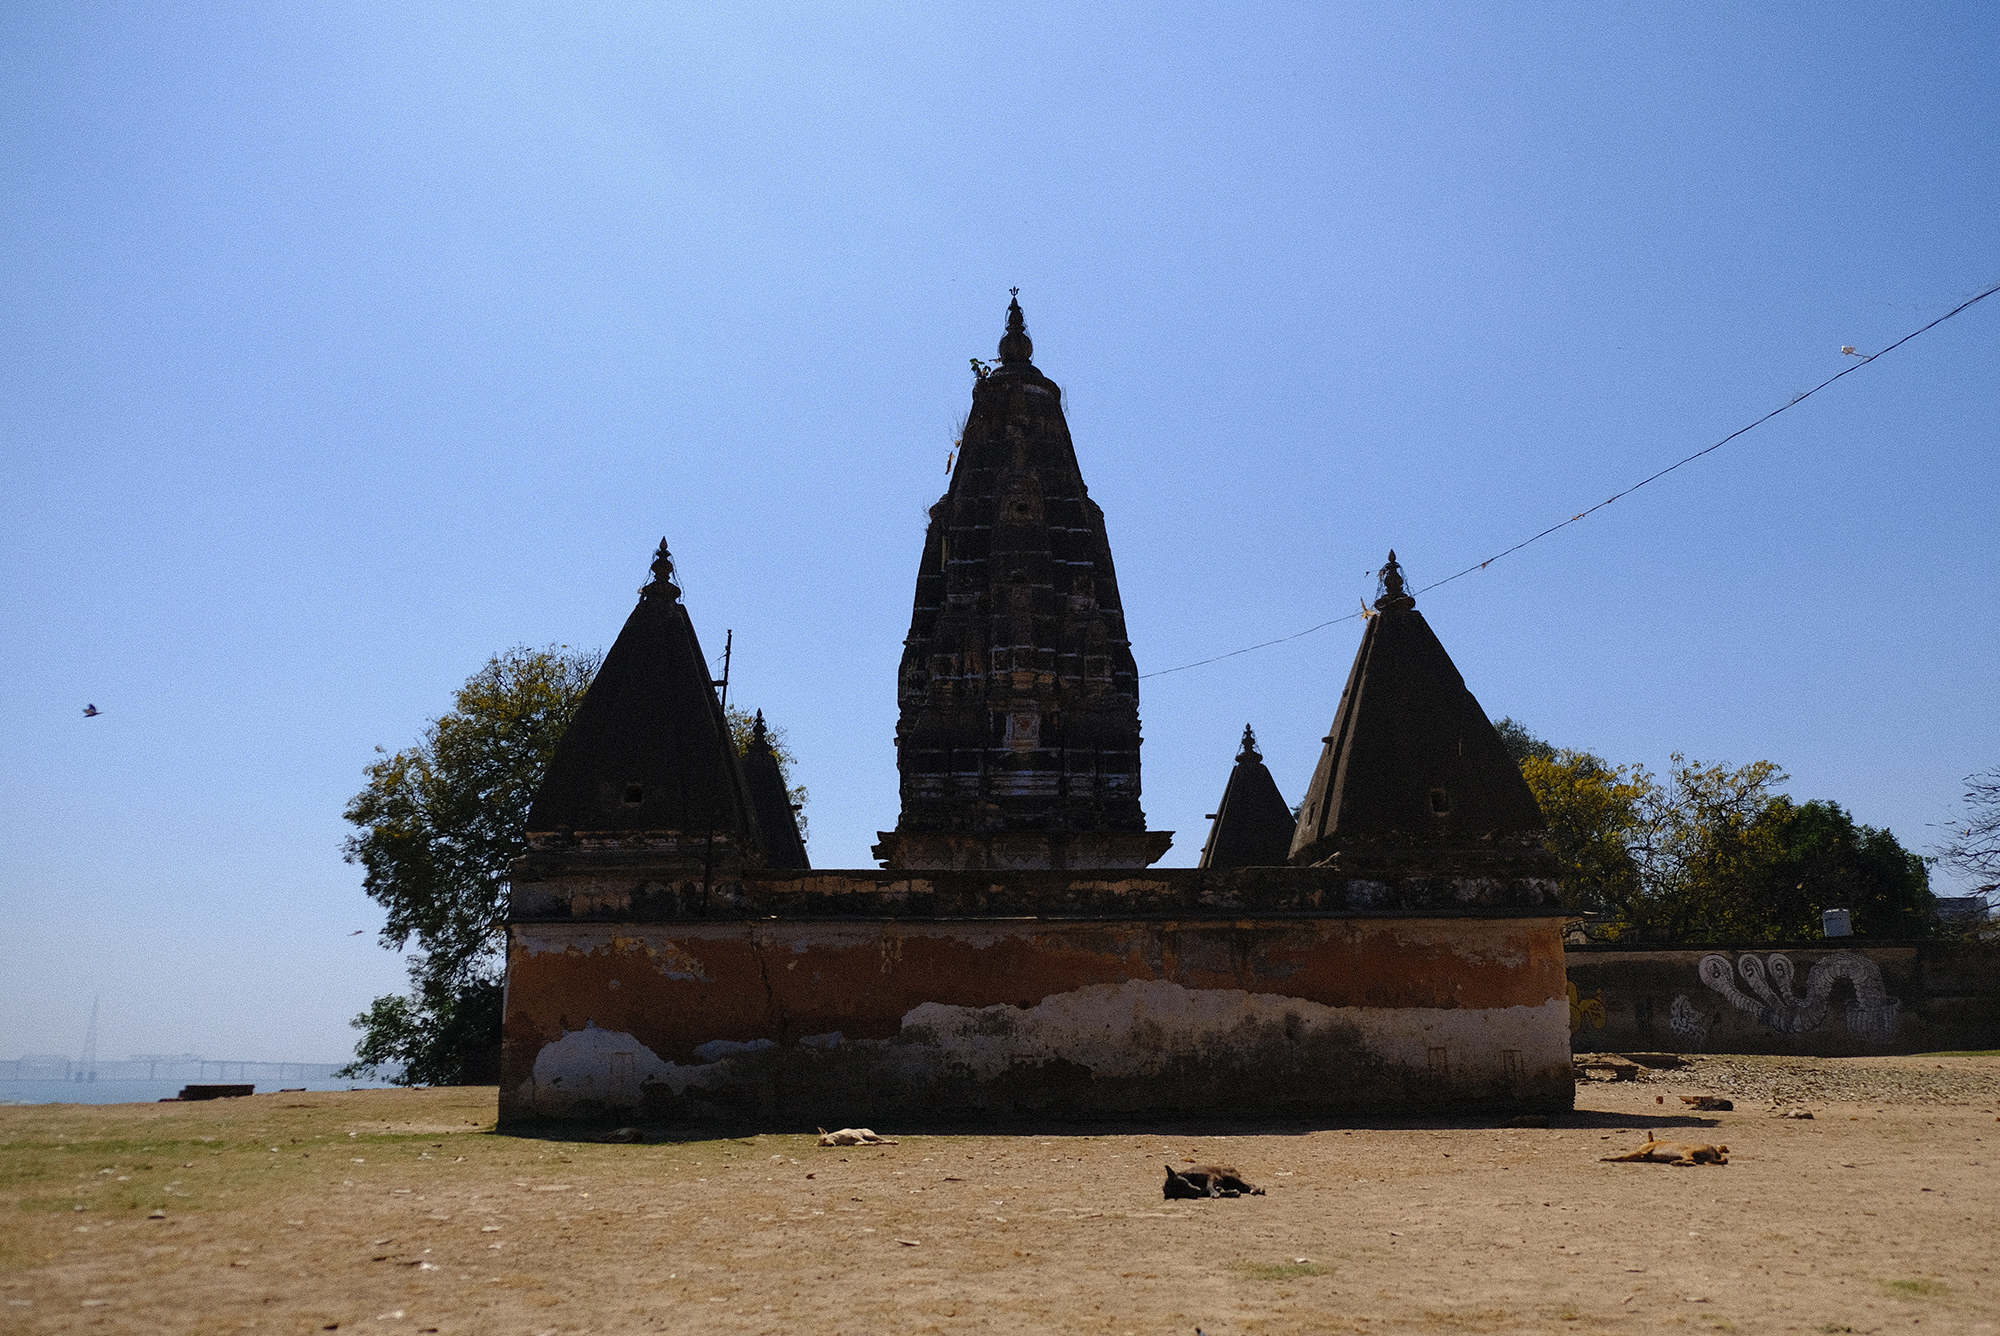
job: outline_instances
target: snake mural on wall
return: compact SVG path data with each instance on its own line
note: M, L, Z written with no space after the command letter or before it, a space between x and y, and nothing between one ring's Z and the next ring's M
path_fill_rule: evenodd
M1775 951L1762 958L1752 953L1740 953L1734 961L1722 954L1704 955L1697 968L1703 983L1777 1033L1793 1034L1818 1029L1828 1017L1834 983L1843 979L1849 982L1853 996L1846 1006L1845 1021L1850 1034L1886 1037L1895 1033L1899 1024L1899 1000L1886 995L1879 966L1867 957L1849 950L1828 954L1813 964L1806 977L1803 996L1794 991L1796 970L1787 956Z
M1682 1037L1696 1051L1700 1051L1705 1045L1710 1024L1708 1018L1683 994L1675 996L1671 1005L1669 1020L1670 1028Z

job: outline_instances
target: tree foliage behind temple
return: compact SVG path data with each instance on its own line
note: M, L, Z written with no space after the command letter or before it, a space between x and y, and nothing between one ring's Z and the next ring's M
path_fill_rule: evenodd
M1904 849L1889 831L1856 823L1841 805L1824 799L1800 803L1777 789L1788 777L1769 760L1733 767L1673 756L1664 783L1639 766L1613 766L1593 754L1555 748L1509 718L1497 726L1548 820L1547 843L1562 870L1566 907L1592 918L1597 935L1702 944L1799 940L1819 937L1826 908L1849 909L1857 935L1877 939L1922 937L1938 931L1926 860Z
M1653 791L1650 776L1636 767L1615 767L1592 754L1547 748L1544 752L1529 752L1517 760L1548 822L1546 846L1557 858L1565 894L1565 907L1573 912L1627 919L1642 896L1641 868L1633 849L1634 834L1642 821L1642 808Z
M457 691L451 709L430 724L419 743L367 766L368 782L342 815L360 830L344 842L345 857L364 868L364 891L388 910L380 941L394 950L416 947L409 963L412 994L379 998L353 1024L364 1033L351 1074L402 1062L406 1084L454 1084L491 1078L484 1068L497 1056L502 949L499 931L504 914L507 868L525 849L526 816L550 759L596 671L601 655L558 646L541 649L518 647L496 654Z
M766 724L766 740L777 762L802 840L809 840L809 825L804 809L810 798L806 786L792 783L793 767L797 759L788 744L786 730ZM753 737L756 716L733 705L726 708L726 718L738 756L747 755Z
M352 1024L363 1034L347 1076L401 1068L394 1080L411 1085L485 1083L496 1079L502 1020L505 910L509 867L526 849L527 816L546 769L601 663L601 654L554 646L544 649L514 648L495 655L453 697L452 708L431 723L417 744L368 765L366 787L349 802L344 818L359 829L344 845L347 860L364 868L364 891L388 910L380 942L392 950L415 948L408 963L409 994L378 997ZM781 728L766 729L792 802L802 809L807 790L789 782L793 757ZM727 715L739 754L748 749L753 717L731 706ZM794 811L804 834L803 811Z

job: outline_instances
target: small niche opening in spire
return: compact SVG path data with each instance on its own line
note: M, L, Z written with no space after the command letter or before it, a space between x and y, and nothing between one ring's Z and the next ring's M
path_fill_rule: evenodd
M644 785L637 783L630 783L625 788L623 801L626 806L638 806L644 801Z
M1431 809L1433 813L1440 815L1448 814L1451 810L1451 803L1449 795L1446 789L1440 787L1431 789L1429 796Z

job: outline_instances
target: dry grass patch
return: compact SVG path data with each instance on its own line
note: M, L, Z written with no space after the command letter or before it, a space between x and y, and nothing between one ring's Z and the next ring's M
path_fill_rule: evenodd
M1405 1121L1377 1126L1057 1125L1036 1136L902 1133L900 1147L818 1149L813 1131L639 1145L494 1134L492 1090L359 1091L172 1105L0 1107L0 1329L184 1336L250 1329L490 1336L702 1330L719 1336L1187 1332L1221 1336L1302 1336L1323 1332L1635 1332L1741 1323L1748 1329L1814 1331L1831 1318L1864 1331L1935 1315L1971 1329L2000 1315L1988 1221L2000 1216L1993 1102L1829 1105L1817 1121L1775 1120L1758 1107L1703 1120L1662 1109L1642 1082L1580 1089L1585 1109L1547 1129L1500 1129L1466 1120ZM1605 1146L1654 1132L1731 1142L1728 1170L1690 1174L1598 1162ZM1235 1162L1270 1196L1163 1203L1162 1159ZM1709 1293L1732 1304L1728 1318L1687 1302ZM1990 1072L2000 1094L2000 1059L1964 1060Z

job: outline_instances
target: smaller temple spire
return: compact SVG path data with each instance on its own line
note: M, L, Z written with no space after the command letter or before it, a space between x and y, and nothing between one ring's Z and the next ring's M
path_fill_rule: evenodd
M585 832L672 834L700 841L703 861L712 868L714 846L725 843L733 860L758 846L757 829L724 713L714 691L707 661L673 575L673 561L663 538L651 561L652 580L640 590L637 604L605 656L547 766L527 819L527 831L540 835Z
M999 344L999 357L1002 364L1031 362L1033 346L1026 329L1024 314L1018 302L1018 287L1010 290L1013 299L1008 307L1006 332Z
M763 846L764 867L783 870L808 870L810 863L781 763L770 740L761 709L755 714L751 737L739 760Z
M1377 572L1379 593L1374 605L1379 612L1394 609L1414 609L1416 600L1406 592L1405 581L1394 550L1388 552L1387 563Z
M1213 823L1198 866L1209 869L1252 866L1281 866L1286 863L1296 831L1297 822L1263 762L1252 728L1247 723L1239 753L1216 812L1209 815Z
M1379 572L1380 588L1301 810L1290 861L1296 865L1321 864L1346 849L1421 845L1464 852L1495 848L1497 839L1533 842L1547 826L1536 800L1484 712L1409 593L1394 551Z

